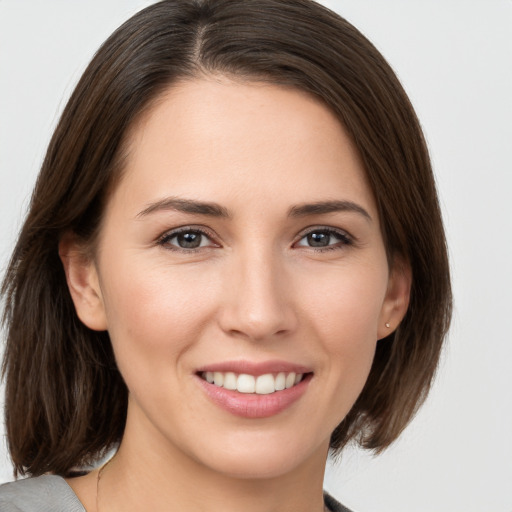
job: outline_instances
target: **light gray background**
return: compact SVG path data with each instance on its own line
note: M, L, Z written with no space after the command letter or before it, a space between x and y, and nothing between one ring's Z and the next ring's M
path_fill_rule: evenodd
M512 144L512 0L335 0L324 2L362 30L384 54L399 75L417 110L431 149L449 240L456 302L453 326L434 390L424 408L396 444L377 459L354 449L347 451L340 465L327 471L325 487L348 506L359 512L512 512L512 236L512 159L509 152ZM0 0L0 266L3 273L43 155L59 113L84 67L102 41L131 14L152 2L143 0ZM11 480L11 469L4 445L0 442L0 482Z

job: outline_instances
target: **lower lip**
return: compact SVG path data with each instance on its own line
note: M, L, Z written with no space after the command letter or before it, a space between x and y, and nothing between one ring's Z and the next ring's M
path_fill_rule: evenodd
M304 394L312 377L312 374L307 374L300 383L290 388L272 393L263 395L257 394L246 394L231 390L212 384L197 376L200 384L210 399L218 406L232 414L241 417L254 419L259 418L267 418L278 414L286 410Z

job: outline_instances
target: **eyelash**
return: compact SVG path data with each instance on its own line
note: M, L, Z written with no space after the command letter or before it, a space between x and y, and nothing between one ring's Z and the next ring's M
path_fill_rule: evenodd
M181 234L187 233L200 235L209 239L212 244L207 247L220 247L214 240L213 234L203 228L192 226L185 226L164 234L157 239L157 245L164 247L170 250L189 254L197 252L205 248L200 246L195 248L182 248L169 242ZM339 241L337 243L323 247L299 246L300 247L305 247L319 253L335 250L341 250L346 247L354 244L353 238L348 234L345 231L323 226L309 228L301 234L298 240L293 244L294 246L309 235L316 234L323 234L337 237Z
M324 234L338 238L338 243L322 247L317 247L303 246L320 253L335 250L342 250L345 248L354 244L354 239L349 234L342 230L332 228L323 226L316 227L311 227L301 234L299 240L294 245L296 244L308 236L314 234Z
M181 234L191 233L203 236L209 239L212 244L208 247L219 247L219 245L215 243L213 234L203 228L192 226L186 226L165 233L157 239L157 245L164 247L170 250L189 254L197 252L205 247L189 248L182 248L176 245L171 244L170 241Z

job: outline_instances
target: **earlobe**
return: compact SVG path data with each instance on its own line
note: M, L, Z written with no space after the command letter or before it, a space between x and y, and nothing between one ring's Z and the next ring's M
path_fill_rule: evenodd
M388 336L395 331L406 314L409 304L412 281L412 272L409 264L400 259L397 259L390 274L386 296L381 311L378 328L378 338L379 340Z
M102 331L107 329L107 324L104 305L96 266L93 260L85 254L84 248L80 245L73 234L68 233L64 235L59 243L59 255L64 268L68 287L78 316L83 323L92 330Z

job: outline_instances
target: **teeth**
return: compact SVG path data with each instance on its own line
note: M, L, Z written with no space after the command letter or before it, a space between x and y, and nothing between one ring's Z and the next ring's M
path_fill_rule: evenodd
M264 375L258 376L256 380L255 391L258 394L269 394L275 392L275 380L272 374L266 374Z
M281 372L276 376L275 381L275 390L277 391L284 390L285 388L286 381L286 377L285 373Z
M244 393L255 393L255 379L253 376L245 374L239 374L237 381L237 391Z
M223 386L224 380L224 374L220 372L214 372L214 384L218 386Z
M286 389L288 389L299 383L303 378L303 374L293 372L287 373L281 372L276 375L270 374L261 375L257 377L247 374L241 374L237 375L232 372L203 372L202 377L211 384L230 390L235 390L241 393L269 394Z
M225 389L232 390L236 390L237 388L237 378L235 374L231 372L227 372L224 376L224 381L223 386Z
M293 372L289 373L286 378L285 385L286 389L291 388L295 383L296 374Z

